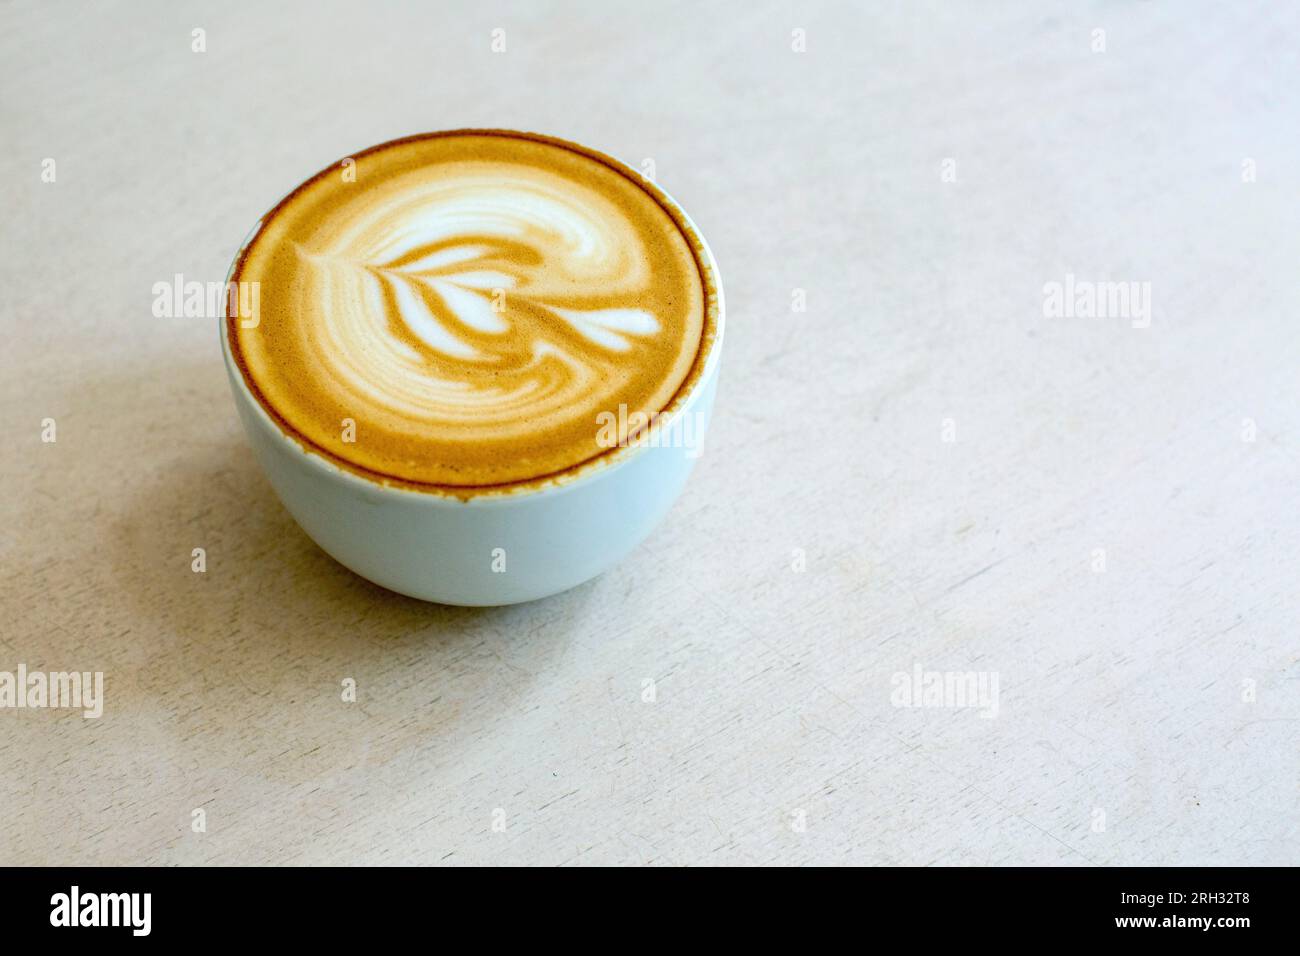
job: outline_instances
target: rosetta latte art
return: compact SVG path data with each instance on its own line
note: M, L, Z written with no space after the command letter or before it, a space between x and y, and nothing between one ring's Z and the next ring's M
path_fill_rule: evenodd
M410 481L461 487L527 480L570 467L595 456L596 415L621 403L653 413L664 408L691 369L702 334L704 299L690 246L664 207L625 174L570 150L529 140L498 138L459 153L437 137L426 156L363 157L358 165L360 187L311 181L270 218L243 261L246 279L261 276L263 321L258 329L239 332L246 368L279 417L317 446L370 472ZM336 421L355 421L355 441L336 436Z
M623 357L638 340L662 331L653 312L634 306L646 283L640 241L613 209L582 208L574 197L548 195L534 184L475 179L395 195L396 208L381 208L345 238L348 242L308 257L322 303L321 325L332 346L326 353L335 377L411 416L450 427L491 425L494 430L518 434L536 427L537 422L624 384L632 372ZM600 290L587 302L571 289ZM628 305L604 305L624 298Z

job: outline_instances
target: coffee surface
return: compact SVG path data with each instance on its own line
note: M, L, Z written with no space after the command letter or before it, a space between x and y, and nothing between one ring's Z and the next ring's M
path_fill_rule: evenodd
M698 374L714 321L714 287L696 235L671 203L633 172L602 155L546 137L489 131L464 131L411 138L374 148L315 176L270 212L236 264L233 281L259 283L257 325L231 318L227 330L237 363L259 402L296 438L346 467L378 480L461 489L510 485L561 476L610 452L607 411L624 427L670 408Z

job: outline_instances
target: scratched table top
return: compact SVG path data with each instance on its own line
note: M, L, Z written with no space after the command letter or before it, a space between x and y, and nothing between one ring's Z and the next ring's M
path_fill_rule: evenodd
M391 4L196 5L162 3L6 4L0 11L0 195L4 241L0 413L0 863L45 864L1300 864L1300 631L1297 612L1300 253L1300 14L1258 3L1052 7L1028 3L831 5ZM729 310L722 383L710 442L679 504L643 546L603 577L553 599L496 610L446 609L393 595L340 568L297 529L254 464L229 397L214 321L156 307L157 283L220 281L249 225L306 175L364 146L420 130L487 125L550 132L601 148L652 174L697 220L719 259ZM34 673L103 674L100 716L28 695Z

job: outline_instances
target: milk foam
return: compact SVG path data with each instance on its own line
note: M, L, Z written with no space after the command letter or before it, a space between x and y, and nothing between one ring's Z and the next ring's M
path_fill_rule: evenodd
M623 403L651 414L663 410L686 381L701 352L711 300L684 222L632 173L569 146L520 136L451 134L390 144L357 158L355 184L328 170L305 185L272 214L238 266L241 279L261 281L262 321L257 328L234 330L243 369L265 406L309 443L366 472L410 482L465 487L525 481L573 467L598 455L596 416ZM354 441L347 440L342 421L355 421Z

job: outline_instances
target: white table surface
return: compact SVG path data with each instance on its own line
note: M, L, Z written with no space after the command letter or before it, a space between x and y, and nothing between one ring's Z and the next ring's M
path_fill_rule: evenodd
M104 671L103 718L58 710L0 710L0 863L1300 864L1300 629L1297 612L1300 332L1300 13L1286 4L574 4L155 4L6 4L0 8L0 315L0 669ZM154 318L152 285L175 276L218 282L249 225L305 175L364 146L411 132L467 125L551 131L654 169L706 233L720 263L729 309L722 387L709 448L670 519L621 566L575 591L527 606L477 611L427 605L382 591L334 564L295 527L258 471L235 418L212 320ZM1151 320L1044 316L1044 285L1075 279L1150 283ZM892 675L924 670L997 674L998 716L962 707L894 707Z

